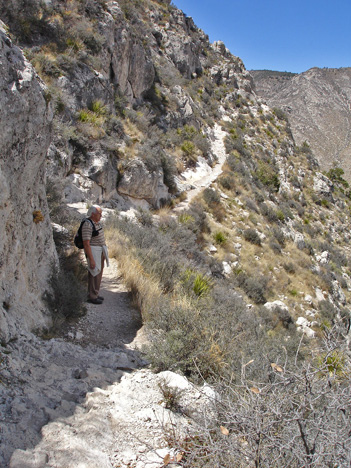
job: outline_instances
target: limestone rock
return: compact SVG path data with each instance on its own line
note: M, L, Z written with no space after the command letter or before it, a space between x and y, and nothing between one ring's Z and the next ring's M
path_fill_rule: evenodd
M74 412L60 418L55 418L42 429L42 440L32 449L16 450L11 458L10 468L45 468L49 466L53 468L74 468L78 466L111 468L115 466L127 466L131 464L140 468L160 467L166 455L176 456L177 447L170 447L165 439L165 431L175 431L180 439L189 435L195 430L207 411L213 411L215 393L208 388L194 387L184 377L167 371L156 375L147 370L140 370L128 375L124 375L119 383L114 383L104 389L96 388L88 394ZM162 389L166 381L177 395L177 403L182 408L183 412L174 412L168 409Z
M276 301L270 302L266 302L264 305L265 308L272 312L274 312L278 309L280 309L286 312L287 313L289 313L289 309L283 301L277 300Z
M315 174L313 187L314 191L324 198L332 200L332 193L334 189L334 187L332 181L327 177L321 173L318 172Z
M205 35L195 27L192 18L184 16L184 13L179 10L174 10L171 15L168 29L162 31L163 41L163 46L167 55L173 62L176 67L182 75L188 78L191 78L193 74L202 74L202 66L200 58L203 45L202 40L205 40ZM200 37L190 39L190 31L197 31Z
M47 286L47 281L50 270L50 264L55 258L55 253L45 191L44 177L45 173L45 157L50 141L50 122L52 118L52 111L45 97L46 90L30 64L24 57L20 49L12 44L0 22L0 124L1 128L0 137L1 154L0 159L0 178L1 184L0 209L0 336L4 341L17 334L19 328L29 329L49 323L41 297Z
M321 254L316 256L316 260L321 264L327 264L329 263L330 255L328 251L323 251Z
M297 329L298 331L302 331L308 338L314 338L315 336L315 331L310 328L310 327L312 324L306 318L302 317L298 317L298 318L296 321Z
M334 300L343 305L347 304L346 303L346 297L338 281L337 280L333 280L335 281L332 281L332 293L331 293Z
M134 160L127 164L124 170L123 175L118 185L118 192L134 199L143 199L149 202L153 206L159 208L163 201L168 200L170 197L168 190L163 181L163 171L161 170L150 172L142 160Z

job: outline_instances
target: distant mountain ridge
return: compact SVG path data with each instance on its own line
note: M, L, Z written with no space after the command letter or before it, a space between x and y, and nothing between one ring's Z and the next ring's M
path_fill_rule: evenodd
M301 74L263 70L254 70L250 71L255 83L257 93L272 107L279 107L288 115L291 127L296 144L301 145L304 141L308 142L323 170L328 170L335 165L341 167L345 172L345 178L351 181L351 68L334 69L330 68L313 68Z

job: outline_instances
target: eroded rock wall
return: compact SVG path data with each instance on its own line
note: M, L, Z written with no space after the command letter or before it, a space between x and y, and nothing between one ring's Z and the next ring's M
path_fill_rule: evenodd
M49 322L41 297L47 286L50 264L55 259L55 251L52 236L45 191L45 158L50 139L50 124L52 117L51 109L45 98L45 88L40 82L31 65L27 61L18 47L14 46L6 34L4 24L0 22L0 149L0 266L0 338L6 341L17 334L18 329L33 329Z

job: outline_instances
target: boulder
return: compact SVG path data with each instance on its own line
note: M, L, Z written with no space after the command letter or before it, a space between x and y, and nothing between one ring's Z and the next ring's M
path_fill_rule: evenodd
M289 313L289 309L284 302L283 302L279 300L275 300L277 301L270 302L266 302L264 305L265 308L272 312L274 312L278 309L282 310L288 313Z
M316 193L322 197L331 201L333 201L333 199L332 194L334 190L334 186L331 180L327 177L321 173L317 172L315 175L313 182L313 189Z
M148 170L144 162L140 160L136 159L127 164L117 188L119 193L137 200L145 200L155 208L159 208L163 202L171 199L167 188L163 181L163 170L161 169L152 172Z
M316 256L316 260L321 264L327 264L329 263L330 255L328 251L324 251L319 255Z

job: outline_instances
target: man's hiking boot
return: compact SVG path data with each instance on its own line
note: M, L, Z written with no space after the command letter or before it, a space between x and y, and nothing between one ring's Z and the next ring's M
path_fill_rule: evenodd
M88 299L87 302L94 304L102 304L103 300L98 297L99 298L93 299Z

